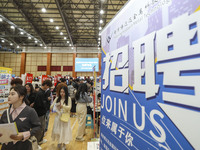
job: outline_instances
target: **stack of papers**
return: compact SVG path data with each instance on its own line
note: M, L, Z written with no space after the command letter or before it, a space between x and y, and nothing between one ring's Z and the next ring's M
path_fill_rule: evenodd
M95 141L97 142L88 142L87 145L87 150L99 150L99 141Z
M11 123L9 124L0 124L0 134L2 134L2 136L0 138L0 143L5 143L9 142L14 141L14 140L10 138L10 135L14 134L13 135L19 134L18 133L18 131L15 123Z

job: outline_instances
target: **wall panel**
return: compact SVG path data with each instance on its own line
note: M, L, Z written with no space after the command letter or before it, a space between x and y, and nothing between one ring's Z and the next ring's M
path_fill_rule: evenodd
M12 70L12 74L15 74L16 76L20 76L20 70L21 60L21 56L20 54L8 53L0 53L0 63L2 67L6 67L14 69Z
M44 74L46 74L46 71L38 71L38 66L47 66L47 54L45 53L26 53L25 72L28 73L32 73L34 77L37 76ZM72 76L72 72L74 71L63 71L63 66L73 66L73 53L52 53L51 67L52 66L61 66L61 71L53 71L52 70L51 75L61 74L64 75L68 75ZM0 66L11 68L13 69L13 74L16 74L16 76L20 76L21 56L21 54L5 53L7 52L3 53L0 53ZM98 54L96 53L77 53L77 57L80 58L98 58ZM75 76L91 76L94 74L91 72L80 72Z

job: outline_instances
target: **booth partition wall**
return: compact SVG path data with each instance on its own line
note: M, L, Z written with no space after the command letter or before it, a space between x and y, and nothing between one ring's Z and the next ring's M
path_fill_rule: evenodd
M99 57L98 53L77 53L76 52L75 57L73 57L74 53L50 53L50 59L48 56L49 53L20 53L18 54L5 52L1 52L0 55L0 66L5 67L12 68L13 70L13 74L15 74L15 76L21 76L24 72L23 73L21 68L21 74L20 71L20 67L23 68L23 64L25 69L25 73L30 73L34 75L32 76L39 76L43 74L47 74L48 67L48 60L50 63L50 75L54 76L55 75L59 74L64 75L68 75L73 76L73 69L75 70L73 66L75 65L73 61L74 58L97 58ZM93 76L93 72L79 72L75 73L74 71L74 77L79 76ZM24 63L21 62L24 61Z

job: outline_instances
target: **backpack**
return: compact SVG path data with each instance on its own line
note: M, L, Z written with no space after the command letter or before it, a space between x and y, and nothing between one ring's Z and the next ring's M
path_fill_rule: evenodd
M76 90L72 85L69 85L68 88L70 98L73 99L75 98Z

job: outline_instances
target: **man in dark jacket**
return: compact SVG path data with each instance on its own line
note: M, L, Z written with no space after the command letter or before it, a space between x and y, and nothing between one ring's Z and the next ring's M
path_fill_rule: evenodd
M42 85L39 91L37 92L34 105L33 107L36 111L40 120L41 124L41 132L38 132L37 136L36 134L36 137L39 143L43 143L47 141L43 141L44 134L45 130L45 117L47 110L47 97L45 93L46 90L52 86L52 82L49 80L45 80L42 84Z
M48 88L45 92L45 96L47 101L46 102L46 114L45 118L46 122L45 128L45 132L47 132L48 128L49 120L50 109L51 101L53 101L53 96L50 88Z

